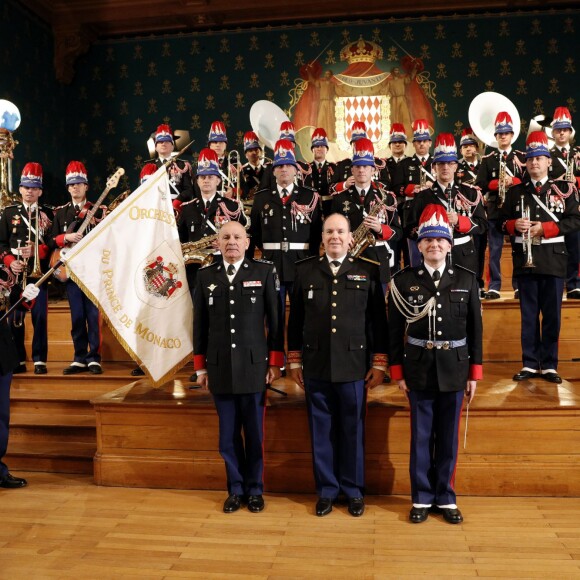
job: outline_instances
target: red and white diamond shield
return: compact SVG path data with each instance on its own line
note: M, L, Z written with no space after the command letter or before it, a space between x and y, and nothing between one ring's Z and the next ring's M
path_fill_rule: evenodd
M380 141L383 133L382 127L381 110L381 96L358 96L354 97L346 97L344 100L344 116L347 141L350 142L351 134L351 128L354 122L361 121L365 123L368 137L373 143Z

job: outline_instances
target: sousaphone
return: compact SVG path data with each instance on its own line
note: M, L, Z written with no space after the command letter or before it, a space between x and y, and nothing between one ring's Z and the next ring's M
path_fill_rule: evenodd
M256 134L261 142L273 150L280 134L280 125L284 122L289 121L289 119L282 109L272 102L267 100L261 100L254 103L250 110L250 122L252 129Z
M498 93L490 92L483 92L474 98L469 106L468 117L471 128L480 141L493 148L497 148L498 144L494 136L495 126L495 121L497 114L504 111L509 114L513 122L514 137L512 143L516 141L520 133L520 116L514 104L506 97Z

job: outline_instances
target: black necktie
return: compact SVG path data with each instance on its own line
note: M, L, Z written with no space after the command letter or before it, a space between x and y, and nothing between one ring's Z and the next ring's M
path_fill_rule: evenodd
M337 260L333 260L330 262L333 267L338 268L342 265L341 264L340 261Z
M505 162L507 158L508 155L506 151L504 151L502 155L503 157L503 161Z
M235 268L233 264L229 264L227 269L227 273L229 276L233 276L235 273Z
M434 270L432 277L433 281L436 282L440 280L441 276L440 271L438 270Z
M426 162L425 158L423 157L422 156L421 161L422 166L425 166Z
M287 201L289 196L288 190L285 188L283 188L282 191L282 200L283 204L286 204Z
M363 188L360 192L360 195L361 203L364 203L365 198L366 194L365 190Z
M474 170L475 167L474 164L470 163L469 166L471 170Z
M322 170L323 164L324 163L318 163L318 167L319 171Z
M535 185L536 186L536 190L538 193L540 192L542 188L542 184L541 181L537 181Z
M206 213L208 211L211 204L212 203L208 200L206 200L205 203L205 209Z
M76 204L74 205L75 213L77 213L77 215L80 211L80 206Z
M562 155L564 159L567 159L567 149L565 146L563 149L562 147L561 153L562 151Z

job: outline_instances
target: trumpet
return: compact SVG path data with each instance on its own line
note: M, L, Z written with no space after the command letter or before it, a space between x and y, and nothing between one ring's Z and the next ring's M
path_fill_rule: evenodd
M575 183L576 177L575 179L574 168L575 163L573 155L571 151L566 161L566 169L564 177L566 181Z
M533 243L533 239L530 233L529 228L527 231L522 233L523 252L527 257L526 262L524 265L525 268L535 268L535 265L533 261L532 249ZM520 199L521 213L522 219L530 220L531 214L530 207L524 205L524 196L522 195Z
M34 216L34 221L36 225L36 233L34 243L34 256L32 270L28 274L28 267L30 258L28 257L23 260L24 264L24 267L22 275L22 287L25 288L27 284L28 277L35 279L40 279L43 275L41 268L39 254L39 245L40 229L39 210L38 205L36 205ZM31 216L29 211L28 237L27 244L30 244L32 239L32 233L33 229Z

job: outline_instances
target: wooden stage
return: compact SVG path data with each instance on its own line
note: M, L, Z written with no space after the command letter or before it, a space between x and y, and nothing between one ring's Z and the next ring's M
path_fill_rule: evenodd
M466 495L501 496L580 496L580 365L573 363L562 364L560 372L570 379L557 386L543 381L512 382L511 375L520 368L517 364L489 363L484 366L485 380L480 382L475 400L469 411L467 447L460 452L456 488ZM173 381L161 389L152 389L146 380L139 380L93 400L97 423L97 451L94 462L96 483L100 485L223 490L225 477L223 463L218 453L218 433L217 418L210 395L181 381ZM282 379L274 385L289 394L286 398L270 391L266 416L266 490L270 492L312 492L314 488L312 473L308 425L303 393L290 380ZM368 403L366 438L367 491L371 494L408 494L409 413L403 396L394 385L383 385L370 392ZM466 413L461 427L462 447Z

